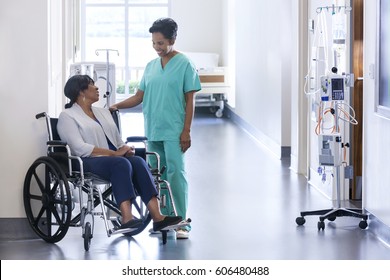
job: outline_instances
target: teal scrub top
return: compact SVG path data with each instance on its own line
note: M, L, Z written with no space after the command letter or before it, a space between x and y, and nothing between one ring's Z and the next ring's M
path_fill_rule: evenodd
M191 91L199 91L201 88L199 76L193 64L184 54L178 53L170 59L163 69L161 63L161 58L157 58L149 62L147 65L138 88L144 92L143 103L143 109L145 130L145 134L150 141L162 141L173 140L178 141L184 126L185 114L185 94Z

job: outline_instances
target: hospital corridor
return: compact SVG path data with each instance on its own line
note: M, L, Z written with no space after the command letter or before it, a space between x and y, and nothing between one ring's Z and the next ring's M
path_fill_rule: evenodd
M32 239L0 240L0 259L45 260L172 260L344 260L390 260L390 248L375 236L370 229L362 230L358 227L358 219L345 217L338 218L333 222L326 222L326 228L323 232L317 229L318 217L307 217L305 226L297 226L295 220L300 211L329 208L332 202L308 185L306 178L289 170L289 158L278 159L267 149L230 120L226 118L215 118L208 111L201 108L196 111L192 133L193 145L188 152L186 163L190 189L189 200L189 216L192 220L191 237L187 240L176 240L174 232L169 232L166 245L162 244L161 235L150 235L148 229L133 237L114 235L108 238L103 227L103 221L97 217L95 223L96 227L89 252L84 251L80 228L70 228L65 238L55 244L49 244L37 237ZM135 123L140 121L138 113L124 112L122 118L122 127L129 126L128 131L140 131Z

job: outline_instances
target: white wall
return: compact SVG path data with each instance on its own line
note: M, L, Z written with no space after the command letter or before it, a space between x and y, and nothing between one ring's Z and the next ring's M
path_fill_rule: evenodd
M308 32L307 28L308 16L308 0L302 0L292 5L292 23L291 27L292 33L292 39L291 52L297 55L291 61L291 92L291 151L291 169L300 174L307 176L308 165L307 160L308 155L307 148L308 139L307 134L308 120L307 122L308 108L308 100L304 93L304 79L301 78L307 74L308 68Z
M376 37L377 1L364 1L364 8L364 75L363 90L364 94L363 137L363 198L364 208L374 215L385 224L390 225L390 174L388 164L390 157L390 149L388 148L390 141L390 120L379 117L375 112L375 80L369 77L369 66L376 63Z
M0 66L0 97L1 141L0 176L1 180L0 189L0 218L7 217L25 217L22 197L23 182L27 169L36 158L44 153L44 140L46 135L41 123L34 118L36 113L48 110L48 69L47 0L13 0L13 1L0 1L0 52L2 56Z
M233 14L236 22L234 33L235 47L234 53L236 82L235 87L235 102L234 113L244 120L250 132L280 158L282 146L290 146L291 140L290 125L291 109L289 105L291 101L291 59L296 55L291 52L292 41L291 36L292 16L290 12L292 5L291 1L285 0L268 1L264 0L244 0L235 2Z
M171 0L171 12L170 16L177 22L179 27L178 32L178 36L175 45L176 50L191 52L208 52L220 54L220 64L224 65L221 57L223 40L222 37L222 2L225 0L199 0L195 1L191 0Z

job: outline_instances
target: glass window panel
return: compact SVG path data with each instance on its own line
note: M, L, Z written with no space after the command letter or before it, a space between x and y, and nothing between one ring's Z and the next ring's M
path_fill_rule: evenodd
M124 39L125 39L124 8L118 7L89 7L86 10L85 42L85 60L90 61L106 61L106 57L103 53L96 57L95 50L98 49L117 49L122 59L116 55L112 57L111 62L124 64L123 60L125 48Z
M168 0L129 0L129 4L167 4L168 2Z
M130 7L129 10L129 34L128 32L129 40L129 65L133 67L145 67L146 63L157 56L152 46L151 34L149 33L149 29L152 24L155 20L159 18L168 16L168 7Z
M122 4L126 1L124 0L85 0L85 2L87 5L92 4Z
M129 0L128 2L131 6L131 4L144 5L148 5L155 4L159 5L160 4L164 4L162 5L168 4L168 0ZM97 4L124 4L125 2L125 0L85 0L86 5Z
M120 7L89 7L86 10L86 37L124 37L125 33L124 32L124 9Z
M169 12L168 8L169 0L83 0L84 6L82 17L85 24L83 30L82 61L97 61L106 62L107 57L105 51L100 51L98 57L95 51L98 49L113 49L119 51L119 56L114 52L110 52L109 61L116 64L116 92L121 95L125 94L133 94L143 74L146 64L151 60L157 57L152 45L151 35L149 32L149 28L156 19L163 17L167 17ZM125 18L125 12L127 8L128 16L129 17Z

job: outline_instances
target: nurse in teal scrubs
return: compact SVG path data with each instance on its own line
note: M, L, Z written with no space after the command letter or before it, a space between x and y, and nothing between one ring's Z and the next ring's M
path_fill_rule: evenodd
M148 151L157 152L160 156L161 166L166 166L165 179L170 183L177 212L182 218L187 218L188 198L188 185L186 177L184 154L191 145L191 137L190 133L194 112L194 94L201 89L199 77L195 68L191 61L183 54L174 49L178 26L175 21L169 18L163 18L155 21L149 31L152 35L153 46L159 57L149 62L146 67L137 92L134 96L111 106L111 108L118 109L131 108L143 102L143 109L145 128L145 134L148 138ZM190 225L177 230L176 237L180 239L185 239L189 237Z

